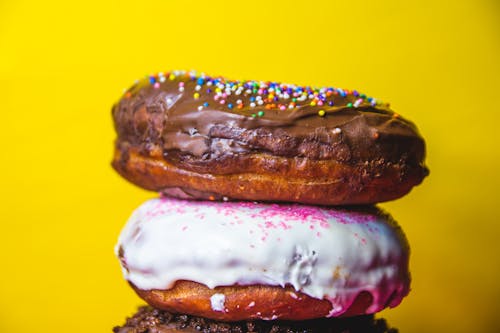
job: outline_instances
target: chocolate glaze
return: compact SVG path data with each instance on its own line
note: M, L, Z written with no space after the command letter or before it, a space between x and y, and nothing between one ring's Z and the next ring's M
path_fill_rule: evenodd
M146 155L152 150L162 149L164 158L175 165L182 164L185 169L200 170L210 161L223 159L229 156L253 153L267 153L272 155L288 157L303 157L316 160L335 160L343 163L354 164L377 160L393 163L403 163L408 166L422 168L422 178L428 173L423 163L425 155L425 145L414 124L390 110L387 105L369 102L367 98L361 99L357 93L334 90L324 100L323 106L311 105L311 99L296 102L294 108L289 108L290 98L265 99L263 105L250 106L251 98L259 95L253 92L227 95L214 101L216 85L200 85L201 89L196 91L198 76L180 73L173 80L167 79L160 83L158 76L144 79L135 84L113 108L113 116L118 137L117 142L141 147ZM239 81L229 81L218 77L219 83L237 85ZM324 110L325 116L318 116L318 110ZM265 111L263 116L257 116L258 111ZM179 84L183 84L183 91L179 91ZM311 93L321 91L309 88ZM287 85L295 91L298 87ZM348 106L350 102L358 107ZM206 83L211 78L204 77ZM307 91L308 87L299 88ZM219 104L223 98L225 103ZM199 97L193 95L198 92Z

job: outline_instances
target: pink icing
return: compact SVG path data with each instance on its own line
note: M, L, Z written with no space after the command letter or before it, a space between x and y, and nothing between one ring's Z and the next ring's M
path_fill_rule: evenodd
M321 233L319 230L329 228L332 219L338 223L347 224L367 224L376 220L377 216L371 212L360 209L356 210L347 210L335 208L308 206L296 204L275 204L244 202L223 202L201 201L182 200L166 197L162 197L152 208L146 212L146 217L151 218L167 214L173 212L178 215L183 215L189 212L197 212L202 211L208 207L213 209L226 220L231 219L228 225L242 224L243 222L240 216L241 212L247 212L248 216L258 221L265 221L262 223L255 223L263 235L259 238L263 242L267 240L269 234L267 230L274 229L291 230L295 223L308 224L310 230L320 229L315 233L316 237L321 237ZM205 214L201 212L195 215L200 221L205 220ZM366 244L366 240L361 240L362 244Z
M219 214L223 216L232 218L238 223L242 223L239 215L242 209L249 209L249 217L267 221L262 225L258 226L262 228L281 228L285 230L292 228L292 223L298 222L303 223L309 223L312 230L317 226L321 228L329 228L329 221L334 218L338 223L349 224L361 223L364 224L375 221L377 217L370 212L355 209L347 210L335 208L306 206L297 204L272 204L245 202L221 202L180 200L166 197L162 197L151 210L146 213L146 217L153 217L173 212L180 215L184 214L188 211L193 212L198 212L200 208L211 207ZM205 214L201 213L196 216L201 220L205 218ZM280 222L277 223L270 220L278 217Z

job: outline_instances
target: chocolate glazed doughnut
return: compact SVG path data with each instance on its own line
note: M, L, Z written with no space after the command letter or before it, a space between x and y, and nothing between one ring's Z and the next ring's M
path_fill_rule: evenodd
M404 195L421 182L429 170L424 166L425 144L414 124L390 110L388 106L355 91L348 91L336 88L312 88L271 82L233 81L185 72L175 71L146 78L130 88L112 110L117 135L113 167L124 177L138 186L180 198L213 199L234 199L331 205L369 204L395 199Z

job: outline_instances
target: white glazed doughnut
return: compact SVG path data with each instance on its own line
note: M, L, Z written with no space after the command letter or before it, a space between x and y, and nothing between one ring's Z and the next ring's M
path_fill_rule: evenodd
M309 298L329 302L329 310L325 313L311 313L299 319L312 318L320 316L337 317L345 314L361 294L369 294L371 301L358 314L378 312L388 306L397 306L409 291L410 276L408 270L409 247L402 231L390 217L376 208L367 208L346 210L293 204L289 205L265 204L246 202L220 202L190 201L167 198L149 200L136 210L121 233L116 250L121 262L125 277L144 299L158 307L164 304L165 309L202 315L206 317L227 320L236 320L250 318L292 319L290 313L260 313L255 312L232 315L240 305L227 305L230 295L224 295L222 287L232 287L232 291L249 286L267 286L285 291L292 301L294 292ZM176 308L182 301L169 302L168 294L163 294L161 302L151 300L144 291L169 291L181 281L191 281L210 289L202 312L195 309L187 312L185 307Z

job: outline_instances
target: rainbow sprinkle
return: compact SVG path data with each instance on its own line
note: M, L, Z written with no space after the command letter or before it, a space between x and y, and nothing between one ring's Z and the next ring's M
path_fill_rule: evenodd
M333 110L338 110L344 108L372 108L377 107L388 108L390 104L384 103L357 91L331 87L319 88L267 81L243 81L229 80L225 78L209 76L203 73L198 74L194 71L170 71L146 76L146 82L155 89L161 89L162 85L173 85L169 81L174 81L179 93L189 93L195 101L199 101L198 110L202 111L210 105L227 108L227 110L247 110L258 109L248 114L252 117L264 117L265 110L282 111L306 107L314 109L319 117L325 117ZM139 83L137 81L135 86L125 91L124 97L129 98L133 96Z

